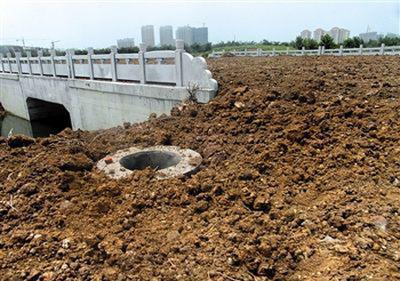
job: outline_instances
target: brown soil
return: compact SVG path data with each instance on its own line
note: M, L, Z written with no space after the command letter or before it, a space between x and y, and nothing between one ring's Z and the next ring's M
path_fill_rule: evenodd
M212 72L220 84L220 95L207 105L186 104L173 110L170 117L162 116L134 126L130 125L93 133L67 130L54 137L34 140L17 136L0 140L0 280L7 280L310 280L400 280L400 59L396 57L280 58L226 58L210 61ZM134 145L150 146L156 144L175 145L196 150L204 157L202 169L191 177L156 181L149 170L137 172L130 178L112 181L94 168L96 161L111 152Z

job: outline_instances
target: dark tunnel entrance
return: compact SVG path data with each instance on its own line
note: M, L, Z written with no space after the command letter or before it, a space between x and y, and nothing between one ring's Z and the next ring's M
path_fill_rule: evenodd
M48 136L51 134L56 134L60 132L66 128L72 128L71 122L70 115L66 108L63 105L32 98L28 98L27 101L26 100L32 128L32 133L34 137L43 137Z

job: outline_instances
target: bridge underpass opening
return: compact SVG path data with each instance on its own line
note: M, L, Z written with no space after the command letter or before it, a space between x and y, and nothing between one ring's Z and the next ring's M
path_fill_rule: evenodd
M48 136L51 134L56 134L60 132L66 128L72 128L71 120L70 115L68 111L63 105L32 98L28 98L26 101L31 122L32 130L32 135L35 137L43 137Z

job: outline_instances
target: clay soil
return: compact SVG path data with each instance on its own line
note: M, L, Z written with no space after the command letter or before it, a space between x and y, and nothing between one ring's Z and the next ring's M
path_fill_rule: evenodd
M278 57L274 58L226 58L208 61L214 76L220 84L219 96L206 105L187 103L174 109L171 116L152 117L148 122L95 132L65 130L55 137L33 139L17 136L0 140L0 280L216 280L223 281L254 280L400 280L400 57L333 57L311 58ZM200 172L192 176L157 181L152 170L137 171L127 179L111 180L95 168L95 163L109 153L131 146L148 146L157 144L174 145L198 151L204 158Z

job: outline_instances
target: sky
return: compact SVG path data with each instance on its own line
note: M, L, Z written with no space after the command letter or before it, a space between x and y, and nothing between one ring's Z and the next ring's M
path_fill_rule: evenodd
M108 47L116 44L117 39L129 37L135 38L135 44L141 43L140 26L150 24L155 26L156 44L159 39L158 30L161 25L171 25L175 28L182 25L199 26L206 25L209 30L209 41L214 43L227 40L248 41L260 41L264 39L271 41L291 41L304 29L314 30L319 27L327 29L337 26L350 30L350 37L366 31L368 26L379 33L400 33L400 0L362 1L306 1L231 0L205 0L201 1L193 0L149 0L145 1L121 0L96 1L92 0L0 0L0 45L5 44L22 45L17 39L24 37L26 46L50 47L51 41L57 41L56 48L65 48Z

